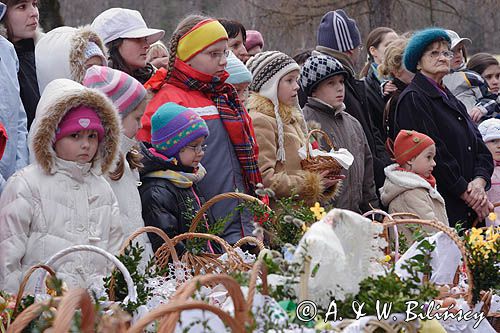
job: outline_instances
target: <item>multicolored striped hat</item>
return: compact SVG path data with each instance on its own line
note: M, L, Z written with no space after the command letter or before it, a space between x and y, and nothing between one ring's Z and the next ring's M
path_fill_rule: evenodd
M169 158L176 156L180 151L183 148L191 142L201 137L205 137L209 135L209 131L206 123L196 112L175 103L170 102L160 106L151 119L151 143L157 152Z
M142 85L141 83L131 76L121 71L106 67L94 65L88 69L83 81L83 85L90 88L94 88L104 93L112 100L114 105L117 107L122 119L135 110L139 104L143 101L147 93L146 89Z

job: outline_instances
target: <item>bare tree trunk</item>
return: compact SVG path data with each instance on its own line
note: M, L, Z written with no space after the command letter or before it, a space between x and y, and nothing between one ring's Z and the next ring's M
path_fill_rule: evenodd
M388 27L392 27L392 16L391 14L392 10L393 0L368 0L369 12L369 20L370 30L383 26Z
M39 10L40 12L40 24L44 31L49 31L57 27L64 25L64 21L60 13L60 5L58 0L44 0L41 5Z

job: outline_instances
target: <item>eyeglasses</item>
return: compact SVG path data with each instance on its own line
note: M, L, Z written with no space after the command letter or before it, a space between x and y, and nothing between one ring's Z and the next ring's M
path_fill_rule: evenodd
M435 59L442 55L443 56L448 59L452 59L454 57L454 53L450 51L439 51L436 50L428 52L428 54L431 58Z
M209 55L212 60L222 60L220 59L224 56L226 59L229 55L230 50L225 50L222 52L215 51L203 53Z
M200 154L202 151L205 152L207 148L207 146L205 143L204 145L200 145L194 146L186 145L185 148L189 148L193 150L196 154Z

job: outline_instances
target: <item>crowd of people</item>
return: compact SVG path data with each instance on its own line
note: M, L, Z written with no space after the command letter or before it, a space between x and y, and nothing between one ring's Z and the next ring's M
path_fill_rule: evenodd
M235 191L254 195L259 183L272 190L278 199L296 195L308 205L319 204L363 213L376 207L392 212L411 212L424 219L433 219L450 226L471 227L474 223L499 224L491 215L500 197L500 65L494 56L481 52L468 58L467 48L472 42L453 31L435 27L400 34L387 26L372 30L364 45L356 21L341 9L324 14L317 31L317 46L294 57L272 49L257 30L248 30L238 21L191 15L182 20L164 45L165 31L148 27L139 11L121 8L109 8L84 27L59 27L43 34L38 27L39 15L37 0L7 0L0 4L0 192L0 286L15 293L26 270L69 245L91 244L116 254L125 237L143 225L159 227L172 237L190 229L189 214L215 195ZM325 139L307 140L310 129L322 129L337 148L345 148L352 154L353 163L339 175L332 170L317 171L303 170L299 150L309 144L328 151ZM253 232L253 217L248 211L236 209L239 200L233 199L213 204L203 221L207 229L230 213L221 235L230 245ZM110 268L89 254L74 254L62 260L58 271L69 286L86 285L101 278ZM143 236L139 241L149 255L163 243L157 235ZM363 46L368 56L363 70L356 74ZM207 251L220 251L209 242ZM177 251L184 252L183 243L177 244Z

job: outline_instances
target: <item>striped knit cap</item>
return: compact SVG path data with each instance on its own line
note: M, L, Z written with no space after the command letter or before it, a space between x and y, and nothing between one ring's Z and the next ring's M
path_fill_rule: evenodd
M88 69L83 81L83 85L90 88L94 88L104 93L112 100L115 107L117 107L122 119L135 110L138 105L143 101L147 93L146 90L139 81L127 74L121 71L106 67L94 65Z
M157 152L169 158L176 156L180 151L183 148L191 142L201 137L205 137L209 135L209 131L206 122L195 112L189 109L174 103L171 102L161 105L151 118L151 143Z
M317 41L318 46L326 47L340 52L344 52L355 49L357 47L361 44L361 36L355 20L349 17L344 10L338 9L340 10L331 11L325 14L322 19L318 28Z
M274 110L278 129L278 145L277 160L284 162L285 160L284 138L283 125L279 112L278 87L280 79L289 73L295 70L300 71L300 67L292 58L285 54L278 51L266 51L257 54L248 60L246 64L253 76L253 80L249 87L250 91L256 92L258 94L271 100L274 106Z

